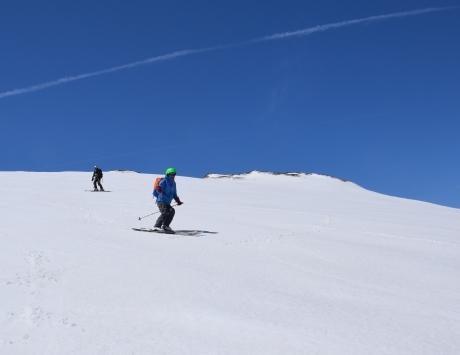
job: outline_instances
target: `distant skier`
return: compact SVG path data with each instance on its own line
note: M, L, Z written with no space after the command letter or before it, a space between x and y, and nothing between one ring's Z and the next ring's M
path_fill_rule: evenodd
M154 196L158 197L157 198L157 204L161 214L159 218L158 218L154 227L154 230L162 230L167 233L174 233L170 226L175 214L175 209L170 205L173 199L176 201L177 205L181 205L182 203L177 195L176 184L175 182L176 170L175 168L168 168L166 171L166 176L159 181L159 182L155 184Z
M103 176L102 170L97 166L95 166L92 178L93 183L94 187L94 191L99 191L97 187L97 185L99 185L100 191L104 191L103 187L100 182Z

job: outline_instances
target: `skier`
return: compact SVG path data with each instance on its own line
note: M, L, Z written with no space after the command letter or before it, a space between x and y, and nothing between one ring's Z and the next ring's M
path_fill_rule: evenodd
M158 184L155 189L158 194L156 204L157 204L161 214L159 218L158 218L154 227L154 230L158 231L161 230L167 233L174 233L170 226L175 214L175 209L170 205L173 199L176 201L177 205L181 205L182 203L177 195L176 184L175 182L176 170L175 168L168 168L166 171L166 175Z
M100 191L104 191L103 187L100 182L103 176L102 170L97 166L95 166L92 178L93 183L94 187L94 191L99 191L97 187L97 183L99 185Z

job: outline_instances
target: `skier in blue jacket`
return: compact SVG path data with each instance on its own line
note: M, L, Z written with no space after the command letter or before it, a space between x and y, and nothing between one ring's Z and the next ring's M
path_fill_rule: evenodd
M176 183L175 184L176 168L168 168L166 171L166 175L160 182L156 187L156 191L158 195L157 200L157 204L161 214L159 218L158 218L154 227L154 230L162 230L170 233L174 233L170 226L175 214L175 210L171 205L172 200L174 199L178 206L182 204L177 194Z

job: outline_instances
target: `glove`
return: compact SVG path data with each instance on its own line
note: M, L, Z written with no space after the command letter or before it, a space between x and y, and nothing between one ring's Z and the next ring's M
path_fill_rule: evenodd
M179 198L176 198L175 200L177 204L178 206L179 204L179 206L183 204L183 202L181 202Z
M90 180L93 181L94 181L94 179Z

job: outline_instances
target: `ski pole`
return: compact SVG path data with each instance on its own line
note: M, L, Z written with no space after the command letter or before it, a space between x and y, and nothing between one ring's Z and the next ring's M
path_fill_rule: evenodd
M161 211L157 211L157 212L152 213L148 215L141 217L138 218L138 220L140 220L147 217L160 212Z
M138 218L138 220L140 220L147 217L152 215L155 214L159 213L162 211L159 211L152 213L148 215L141 217ZM177 203L176 205L172 205L171 207L177 206Z

